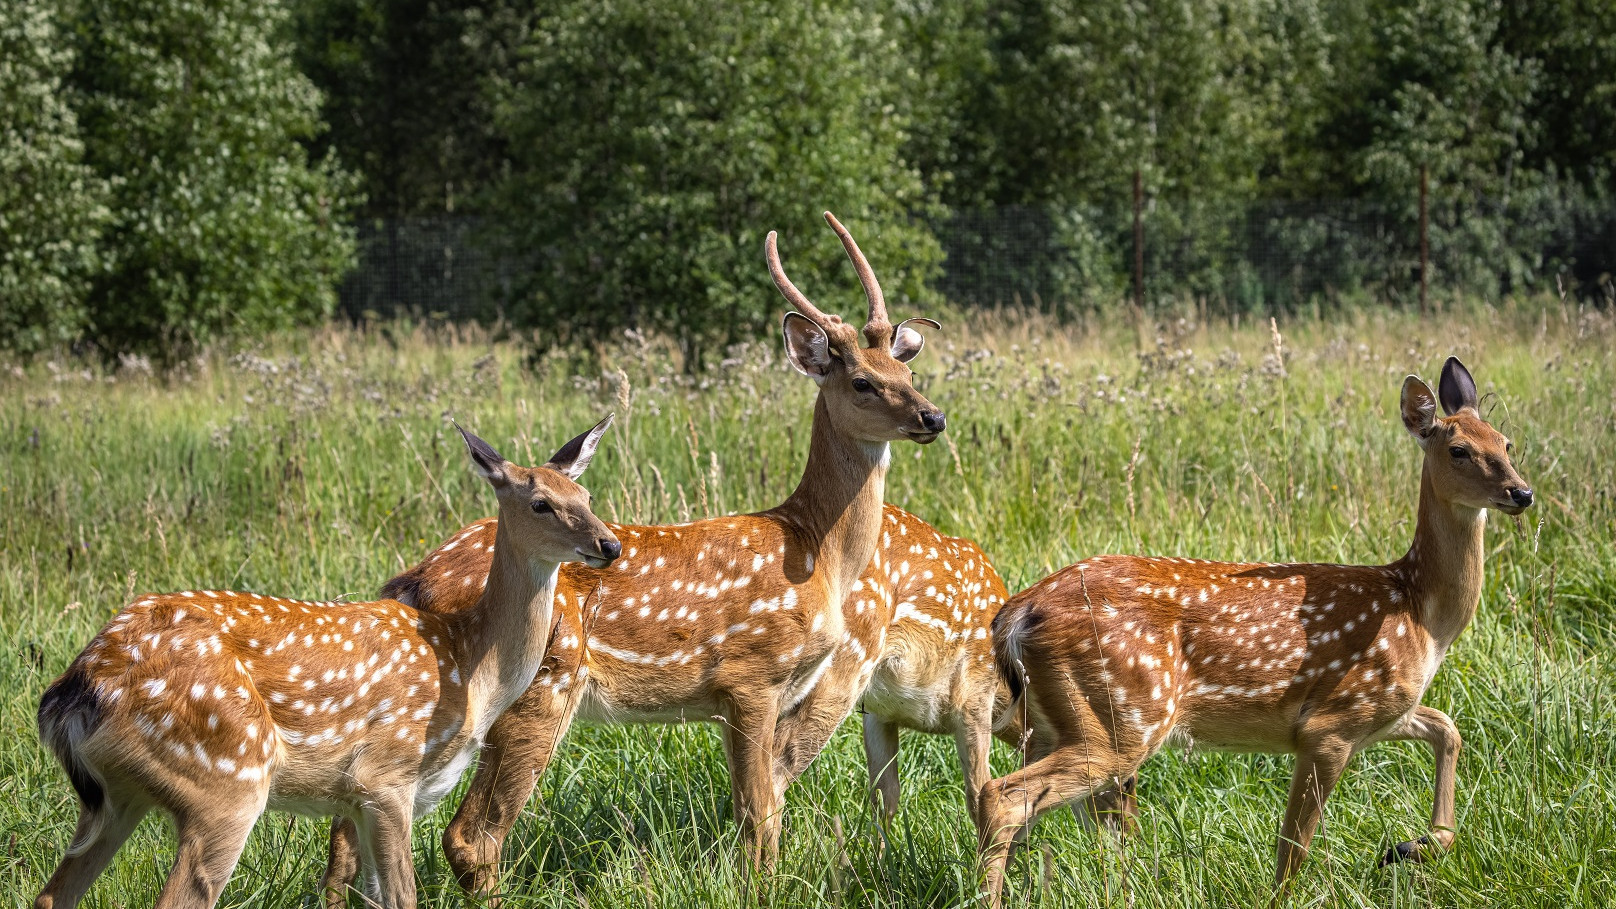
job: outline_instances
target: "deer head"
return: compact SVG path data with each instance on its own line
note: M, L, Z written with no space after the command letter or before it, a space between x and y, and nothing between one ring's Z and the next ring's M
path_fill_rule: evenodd
M859 332L836 315L824 313L790 282L780 263L775 232L767 234L766 255L774 283L796 310L785 315L783 326L787 355L794 368L816 381L832 423L840 433L863 442L880 443L909 438L924 445L934 441L946 426L945 415L913 387L912 374L906 364L921 352L925 340L914 325L941 326L931 319L911 319L894 326L889 322L881 289L869 264L848 231L830 212L824 217L838 235L857 272L868 301L868 317L862 332L868 346L859 345Z
M587 467L614 415L608 415L591 429L568 442L544 465L532 468L518 466L504 459L488 443L457 425L476 471L497 491L501 532L515 549L532 559L553 563L582 561L594 568L604 567L621 554L621 545L611 531L590 510L591 495L576 482Z
M1424 472L1439 500L1475 509L1492 508L1512 515L1521 513L1534 502L1532 489L1514 468L1511 459L1513 444L1480 416L1476 386L1469 372L1456 357L1447 359L1440 380L1440 400L1420 378L1410 375L1404 381L1401 398L1401 414L1405 426L1425 451ZM1438 399L1446 416L1437 416Z

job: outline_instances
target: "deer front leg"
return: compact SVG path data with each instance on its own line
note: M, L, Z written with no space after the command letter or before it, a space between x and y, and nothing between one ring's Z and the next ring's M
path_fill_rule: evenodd
M1340 777L1352 753L1351 743L1332 738L1306 745L1297 755L1285 816L1277 846L1276 876L1277 894L1283 894L1287 882L1304 860L1319 822L1324 804Z
M364 807L357 825L359 842L367 867L375 876L375 893L369 895L387 909L416 909L417 893L411 847L414 789L412 785L393 787L373 794L373 800Z
M777 856L781 822L780 809L783 803L774 773L776 759L774 741L777 715L771 691L765 690L762 697L755 700L736 699L730 707L723 729L724 744L731 777L732 796L736 818L746 845L750 864L759 869L771 868Z
M868 680L868 669L845 648L828 657L832 662L822 679L806 694L798 705L779 720L774 739L779 754L775 767L777 782L783 789L801 775L818 755L838 727L851 713L854 705Z
M1460 733L1450 717L1435 708L1419 706L1410 715L1386 740L1417 740L1427 742L1432 749L1435 763L1433 803L1429 834L1416 840L1399 843L1388 851L1382 861L1382 865L1400 861L1420 862L1451 847L1456 836L1455 791L1457 761L1462 744Z
M322 882L321 891L326 909L343 909L347 901L346 895L359 870L360 847L357 828L351 819L344 817L335 817L332 822L329 840L328 863Z
M883 832L888 828L898 809L900 794L900 782L897 772L899 729L896 725L874 714L865 713L862 719L863 736L874 807Z
M467 794L444 833L443 847L459 886L469 894L485 898L491 909L501 905L496 893L503 843L519 817L575 715L583 688L573 668L544 673L492 726ZM556 681L564 673L571 676L567 691L558 691Z
M1133 775L1121 781L1117 786L1095 793L1088 798L1085 805L1086 811L1081 812L1082 819L1104 829L1119 840L1135 831L1138 824L1138 806L1136 794L1137 776Z

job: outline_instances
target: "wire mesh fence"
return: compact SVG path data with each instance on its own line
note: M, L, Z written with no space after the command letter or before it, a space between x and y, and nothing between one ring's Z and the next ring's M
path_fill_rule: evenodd
M967 305L1020 304L1057 312L1102 309L1136 299L1148 308L1191 299L1210 312L1274 313L1365 304L1416 304L1422 274L1436 295L1478 295L1489 300L1510 294L1565 291L1603 306L1616 303L1616 209L1537 202L1511 205L1482 200L1430 202L1424 238L1429 260L1423 265L1418 198L1391 202L1365 199L1227 204L1211 200L1140 199L1138 211L1125 194L1113 207L1010 206L953 212L931 224L947 256L935 287L950 300ZM340 309L351 318L413 314L458 320L492 318L503 311L534 259L507 255L498 222L477 216L431 216L367 221L358 226L359 262L340 289Z
M473 216L430 216L366 220L357 225L358 262L339 288L339 309L350 318L382 318L408 313L459 320L487 318L497 313L510 291L519 264L506 253L485 219Z

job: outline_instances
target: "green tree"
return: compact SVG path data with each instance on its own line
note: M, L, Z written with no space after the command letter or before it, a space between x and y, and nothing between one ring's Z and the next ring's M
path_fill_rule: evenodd
M1204 196L1251 195L1262 167L1274 158L1278 132L1275 85L1296 82L1302 64L1284 65L1291 46L1316 41L1316 22L1271 0L1225 0L1207 5L1130 0L1075 3L1070 0L991 0L985 14L986 66L971 66L968 49L955 54L962 73L975 83L962 90L955 178L947 200L961 205L990 204L1090 203L1105 199L1125 199L1133 169L1142 168L1153 191L1169 195L1191 191Z
M63 78L70 72L73 56L63 41L57 24L58 4L52 0L14 0L0 5L0 347L26 353L77 340L88 317L83 299L97 261L97 235L106 218L105 186L84 164L76 117L63 95Z
M1324 179L1345 194L1381 200L1404 228L1404 248L1412 255L1421 167L1428 169L1431 197L1431 246L1438 284L1492 292L1532 277L1546 237L1532 225L1514 223L1521 203L1543 191L1545 173L1523 166L1542 131L1533 109L1541 72L1535 62L1512 53L1500 41L1500 5L1494 0L1386 0L1362 5L1341 0L1339 30L1340 87L1318 136L1322 157L1335 163Z
M88 162L111 186L112 221L105 235L108 267L95 281L88 296L90 326L96 340L107 352L138 348L170 357L222 333L260 331L323 318L333 309L335 284L353 259L351 229L345 222L352 182L330 157L311 163L303 145L320 131L317 90L295 70L284 37L285 12L279 3L250 0L101 0L78 7L73 25L78 53L74 81Z
M707 342L754 336L782 310L763 263L764 233L777 227L787 268L805 292L841 310L858 298L838 244L818 216L828 208L847 221L875 266L895 310L921 296L941 257L938 245L920 220L931 204L918 175L903 159L906 120L892 96L905 55L878 16L845 3L778 4L752 0L715 6L698 0L591 0L559 4L536 22L517 76L499 86L498 126L512 155L512 174L496 194L495 209L533 265L510 309L513 317L545 328L550 339L629 326L672 332L695 362Z
M916 159L947 174L928 172L945 201L961 212L984 209L988 230L965 229L950 247L951 266L982 274L983 285L1023 285L1033 293L1105 303L1120 295L1131 260L1130 182L1138 168L1149 196L1151 250L1173 250L1174 270L1195 272L1200 291L1235 265L1226 258L1239 239L1240 213L1265 192L1304 181L1309 161L1304 153L1329 82L1328 29L1315 1L1225 0L1209 4L1164 3L1157 0L975 0L974 10L896 4L900 22L943 80L941 86L921 81L932 122L948 125L946 140L935 125L916 136L927 145Z
M1534 146L1528 149L1524 163L1535 170L1558 170L1601 192L1610 192L1616 171L1616 118L1610 115L1616 107L1616 5L1604 0L1506 0L1501 4L1498 37L1506 51L1534 65L1540 75L1532 106L1541 131Z
M529 5L507 0L302 0L294 9L293 25L299 66L323 92L323 114L331 129L317 140L316 150L330 148L361 172L366 198L365 213L380 217L476 210L479 194L501 175L506 158L501 136L495 130L488 83L494 74L507 73L533 18Z

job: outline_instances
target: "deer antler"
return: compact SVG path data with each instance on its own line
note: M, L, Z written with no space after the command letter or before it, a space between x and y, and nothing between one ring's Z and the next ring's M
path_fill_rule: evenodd
M771 230L766 237L766 257L771 275L776 286L794 308L829 332L842 321L839 316L825 313L816 307L790 280L785 274L777 249L777 232Z
M838 235L854 267L867 297L869 313L863 332L871 348L891 346L893 328L888 319L882 291L871 267L850 233L832 213L828 211L823 214L826 220Z

